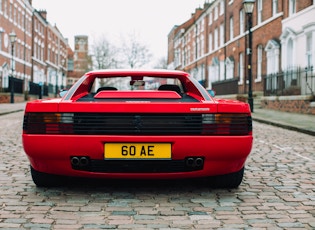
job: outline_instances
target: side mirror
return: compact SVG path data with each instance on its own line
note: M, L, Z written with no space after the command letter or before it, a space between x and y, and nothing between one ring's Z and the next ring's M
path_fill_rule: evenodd
M215 91L211 89L209 90L207 90L211 97L215 97Z
M67 90L63 90L59 92L59 96L62 97L68 92Z

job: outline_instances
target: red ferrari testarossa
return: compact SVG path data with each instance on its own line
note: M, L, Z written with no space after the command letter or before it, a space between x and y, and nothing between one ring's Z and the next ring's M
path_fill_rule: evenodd
M187 73L181 71L161 70L100 70L89 72L79 79L61 98L36 100L27 103L25 111L23 127L23 146L30 162L31 172L34 183L38 186L57 186L66 176L75 177L106 178L148 179L209 178L209 185L232 188L239 186L243 178L245 162L252 148L252 122L249 104L238 101L213 98L204 87Z

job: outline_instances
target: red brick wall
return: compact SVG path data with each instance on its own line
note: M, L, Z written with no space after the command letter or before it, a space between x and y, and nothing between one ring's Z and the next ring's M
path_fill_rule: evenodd
M315 115L315 98L311 96L287 96L281 97L263 97L261 100L261 108L276 110L285 112L289 112L306 114L310 114Z
M0 96L0 103L10 103L10 99L11 99L10 93L1 93ZM15 92L14 98L14 102L17 103L26 101L24 99L24 95L22 94L16 94Z
M298 12L312 5L313 4L312 1L314 0L300 0L296 1L296 7L297 7L296 11Z

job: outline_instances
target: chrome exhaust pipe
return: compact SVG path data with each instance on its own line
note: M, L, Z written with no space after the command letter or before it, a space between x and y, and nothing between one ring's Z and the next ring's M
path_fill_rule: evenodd
M194 162L194 165L197 167L201 167L202 166L204 162L203 158L196 158Z
M71 160L71 164L74 166L78 166L80 163L80 159L77 157L72 157Z
M186 166L191 167L193 167L195 161L194 158L187 158L186 161Z
M85 167L83 166L87 166L89 163L89 161L87 157L81 157L80 160L80 164L78 165Z

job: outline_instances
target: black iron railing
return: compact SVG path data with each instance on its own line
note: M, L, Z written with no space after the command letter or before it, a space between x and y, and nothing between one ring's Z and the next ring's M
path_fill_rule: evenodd
M314 95L315 91L315 74L312 67L305 68L293 68L289 70L277 73L264 76L264 96L273 96L296 95Z
M214 82L212 84L212 89L215 91L216 95L221 95L234 94L238 94L238 83L239 79L238 78L235 78L226 80L222 81Z

